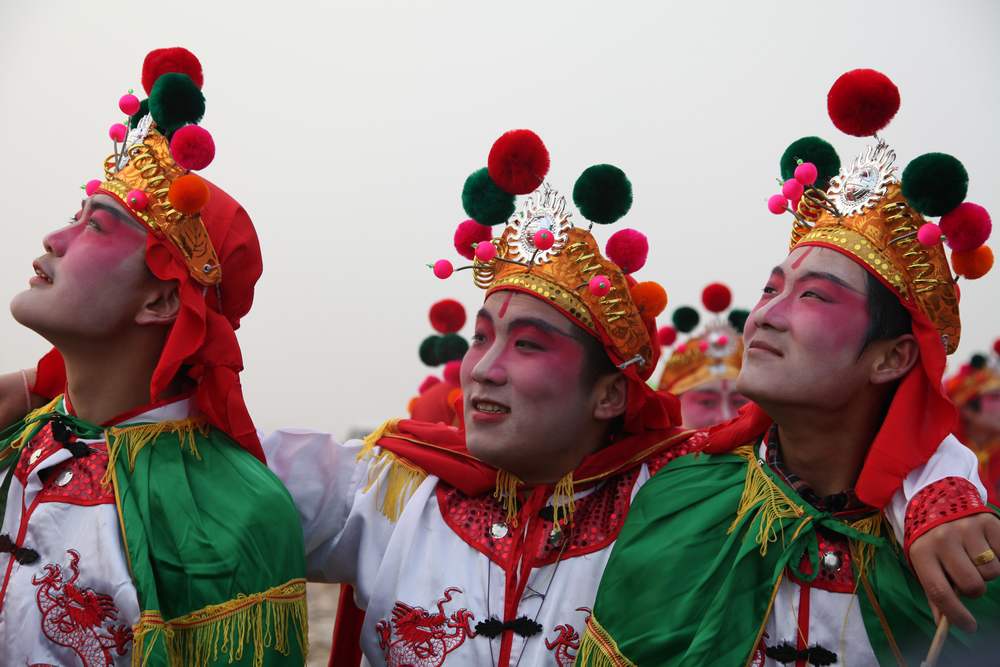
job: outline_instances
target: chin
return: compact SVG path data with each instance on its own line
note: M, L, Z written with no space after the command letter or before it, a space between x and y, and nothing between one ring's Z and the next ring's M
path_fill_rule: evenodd
M39 331L39 327L44 328L44 314L47 309L40 305L30 289L22 292L14 296L9 306L12 317L20 324L32 330Z

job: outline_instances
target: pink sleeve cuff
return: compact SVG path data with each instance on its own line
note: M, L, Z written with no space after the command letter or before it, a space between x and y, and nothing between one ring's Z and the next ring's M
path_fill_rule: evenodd
M983 502L976 487L968 480L961 477L952 476L940 479L923 488L912 498L907 506L904 527L904 552L908 555L911 544L919 537L936 527L963 517L990 511Z

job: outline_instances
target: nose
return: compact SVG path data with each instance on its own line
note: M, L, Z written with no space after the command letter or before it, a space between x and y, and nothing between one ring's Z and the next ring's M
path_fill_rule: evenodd
M70 242L78 233L77 227L80 225L77 223L54 231L47 234L43 237L43 247L46 252L56 256L60 256L64 255L67 247Z
M788 326L786 297L784 293L779 293L753 310L749 318L754 328L764 328L782 331L787 330Z
M502 359L502 346L495 341L474 364L471 372L471 376L474 381L484 384L501 385L507 383L507 376Z

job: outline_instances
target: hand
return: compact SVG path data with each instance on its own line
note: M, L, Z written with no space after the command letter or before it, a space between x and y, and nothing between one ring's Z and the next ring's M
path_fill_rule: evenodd
M1000 519L991 513L981 513L954 520L931 529L912 543L909 550L910 561L928 599L937 622L943 613L952 624L967 632L975 632L977 625L975 619L959 599L956 591L967 597L979 597L986 592L986 582L1000 577L1000 556L985 564L977 566L972 559L990 549L1000 555Z
M0 374L0 429L17 421L25 416L29 410L41 405L42 398L30 394L26 398L25 389L25 378L29 387L34 384L35 376L35 369L23 371L16 371L12 373Z

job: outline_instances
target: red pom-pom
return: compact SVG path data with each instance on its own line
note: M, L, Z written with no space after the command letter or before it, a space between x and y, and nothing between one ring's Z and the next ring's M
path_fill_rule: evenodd
M993 344L993 351L998 355L1000 355L1000 338L998 338Z
M978 279L990 271L994 262L994 256L992 251L986 244L969 251L953 251L951 256L953 269L956 274L971 280Z
M193 173L178 177L170 186L168 192L168 200L173 208L185 214L192 215L200 212L209 199L210 193L207 185L203 179Z
M440 383L442 381L437 377L432 375L428 375L423 381L420 385L418 389L418 393L421 394L425 393L426 391Z
M731 290L725 285L721 283L712 283L705 287L702 293L702 301L706 309L714 313L719 313L725 310L730 306L732 299Z
M429 314L430 323L435 330L443 334L454 333L460 330L464 325L466 321L466 312L464 306L458 301L451 299L444 299L433 304L430 309Z
M492 240L492 231L490 227L480 224L474 220L469 219L462 222L458 225L454 234L454 245L457 252L468 260L474 259L475 247L479 242Z
M432 269L435 276L440 279L446 279L452 275L454 271L453 264L448 260L444 259L440 259L433 264Z
M174 72L188 75L199 89L203 86L203 75L201 63L193 53L181 47L172 47L153 50L144 59L142 70L142 84L145 91L148 95L157 79L163 74Z
M539 229L534 234L532 238L533 243L536 249L540 251L545 251L551 248L554 244L555 237L549 229Z
M642 233L633 229L622 229L615 233L608 239L605 249L607 257L617 265L626 274L632 273L642 268L647 260L649 246L647 237Z
M666 292L662 286L655 282L651 281L637 283L630 291L632 298L642 317L646 319L654 318L660 314L666 307L668 300Z
M973 250L986 242L991 234L991 219L987 210L983 207L970 202L964 202L948 213L941 217L939 227L946 237L948 246L957 251L966 251Z
M445 382L455 386L460 386L460 378L461 360L454 360L445 364L443 374Z
M871 136L888 124L898 111L900 104L900 97L898 89L890 79L882 73L869 69L856 69L841 75L832 85L827 98L829 116L836 127L847 134L860 137Z
M170 142L170 152L175 162L186 169L191 170L201 170L208 166L215 157L215 145L211 134L206 130L196 125L187 125L175 131Z
M661 346L670 346L677 340L677 330L672 326L663 326L658 331L658 341Z
M505 132L493 145L488 156L488 173L491 180L503 190L511 194L526 194L535 190L543 181L549 169L550 161L548 151L540 138L530 130L522 129Z

